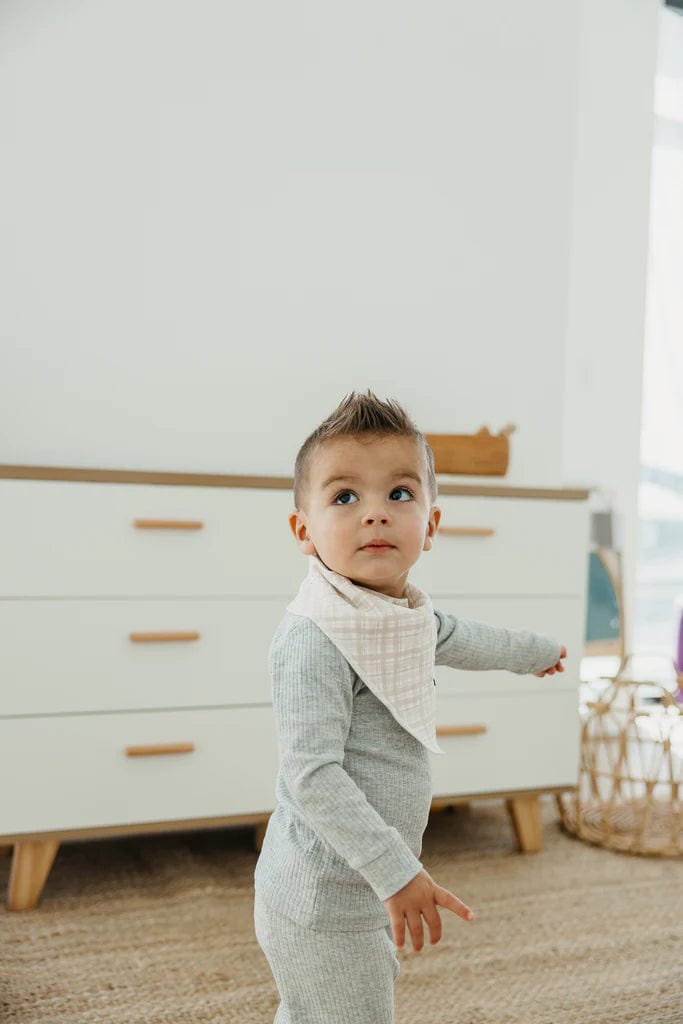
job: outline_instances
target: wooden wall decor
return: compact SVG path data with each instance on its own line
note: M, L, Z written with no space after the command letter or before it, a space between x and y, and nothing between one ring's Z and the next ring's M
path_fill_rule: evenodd
M436 473L504 476L507 471L509 459L509 435L516 430L515 424L507 424L498 435L493 435L485 425L476 434L425 434L426 439L433 451Z

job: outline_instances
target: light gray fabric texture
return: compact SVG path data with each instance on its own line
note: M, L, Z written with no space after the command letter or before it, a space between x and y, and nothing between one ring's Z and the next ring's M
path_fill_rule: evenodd
M273 1024L394 1024L394 984L401 971L390 925L373 931L320 933L299 925L265 905L257 892L254 904L254 929L258 942L268 961L280 998Z
M299 925L320 932L368 932L386 928L390 920L383 901L405 886L424 867L419 859L432 797L430 755L422 743L408 733L365 685L331 641L312 620L286 611L268 649L279 760L275 810L270 817L254 874L255 892L270 908ZM541 671L557 663L561 646L555 639L526 630L506 629L434 610L438 628L434 664L472 670L504 669L520 675Z

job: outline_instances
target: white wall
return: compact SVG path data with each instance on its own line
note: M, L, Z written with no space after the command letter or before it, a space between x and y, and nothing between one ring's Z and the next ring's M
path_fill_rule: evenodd
M425 431L468 431L516 422L508 483L606 485L630 516L637 473L653 81L657 35L658 0L488 0L487 4L451 2L224 3L5 0L0 9L0 247L2 376L0 380L0 462L37 464L289 474L300 442L349 390L370 388L402 401Z
M566 313L578 8L564 2L418 3L252 3L109 2L42 4L21 0L0 7L2 168L0 273L9 286L2 324L9 356L2 406L2 461L288 474L299 443L350 389L369 387L404 401L425 431L472 430L517 422L510 481L548 483L561 480L561 379Z

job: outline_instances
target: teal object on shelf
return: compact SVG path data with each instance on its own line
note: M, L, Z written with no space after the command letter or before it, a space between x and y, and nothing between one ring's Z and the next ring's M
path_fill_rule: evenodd
M620 611L616 593L610 577L603 563L595 552L590 552L589 557L588 592L585 637L586 643L608 640L617 640L620 636Z

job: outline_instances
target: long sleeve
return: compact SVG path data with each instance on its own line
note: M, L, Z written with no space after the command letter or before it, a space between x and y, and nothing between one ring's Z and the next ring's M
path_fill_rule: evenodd
M434 613L437 620L436 664L462 669L479 670L503 669L518 674L540 672L556 664L560 656L561 644L552 637L526 630L497 627L476 620L457 617L435 609Z
M362 875L381 900L389 898L419 873L422 867L397 830L387 824L343 767L345 748L352 718L354 674L347 661L319 628L309 619L303 617L282 636L274 638L269 654L273 702L281 775L300 812L311 828L357 871Z

